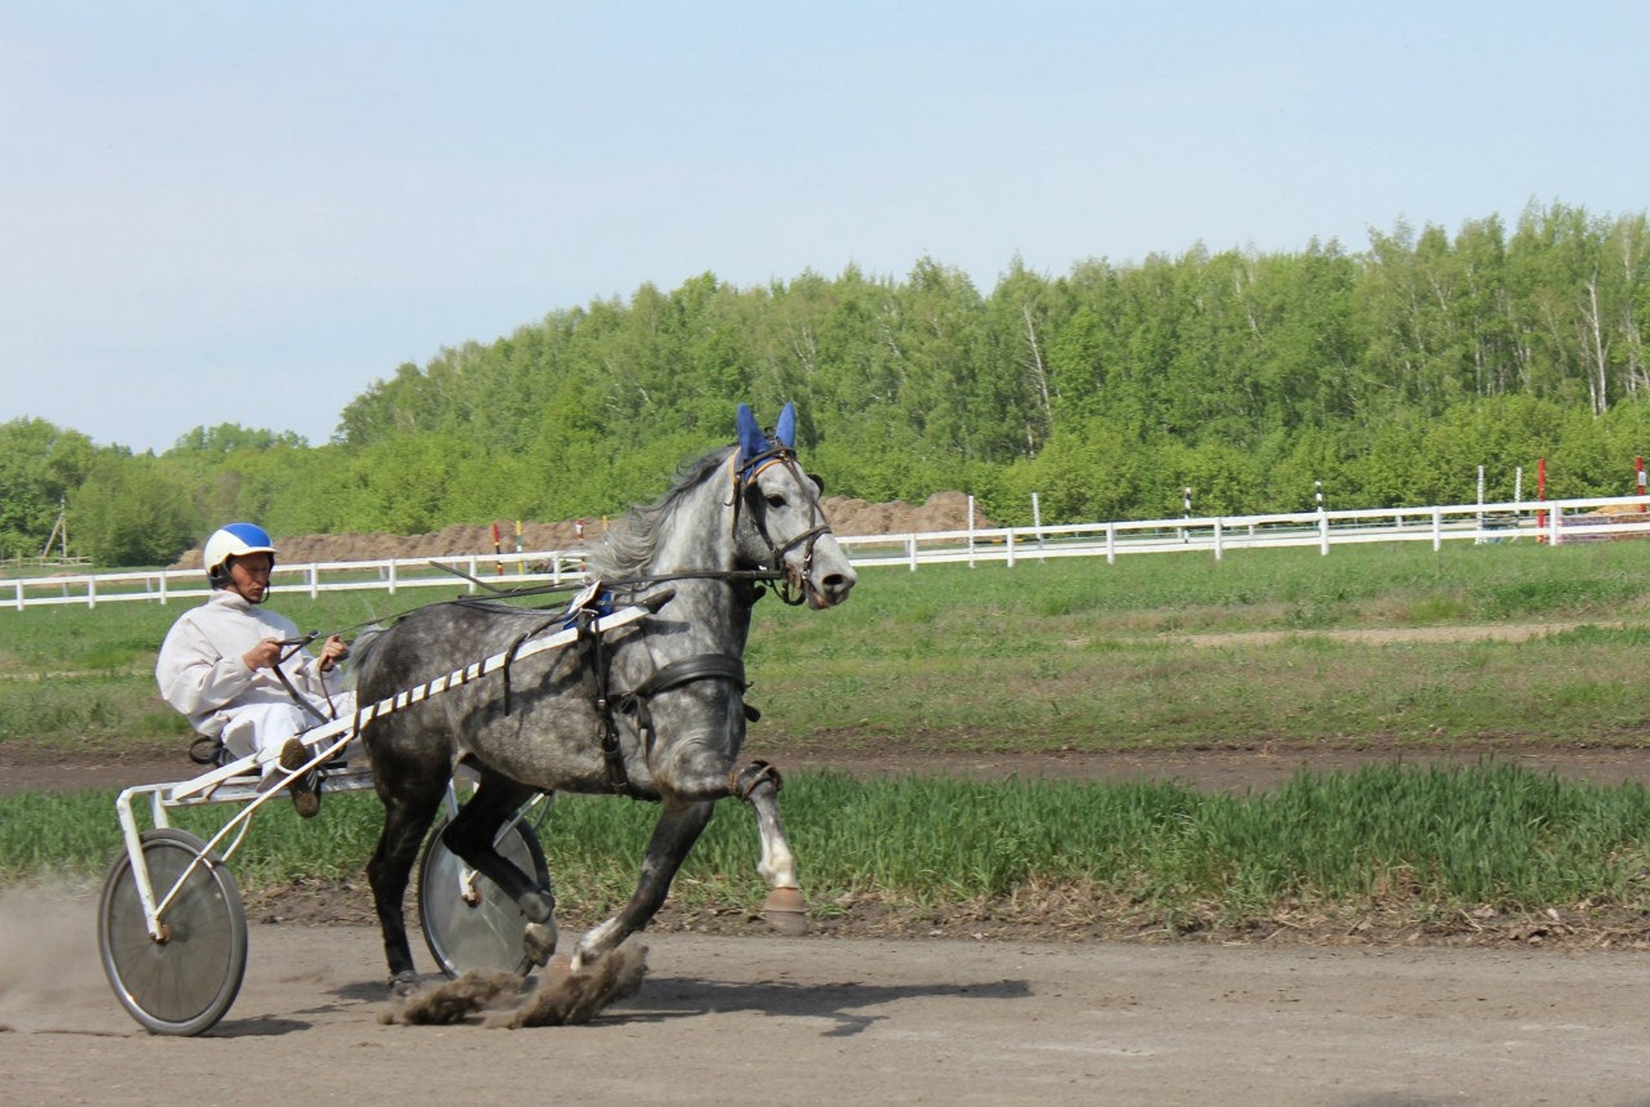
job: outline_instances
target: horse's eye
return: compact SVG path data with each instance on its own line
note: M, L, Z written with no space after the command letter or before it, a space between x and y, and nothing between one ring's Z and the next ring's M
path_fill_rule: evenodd
M776 509L784 507L786 502L784 496L777 494L770 494L766 496L767 505L771 508Z

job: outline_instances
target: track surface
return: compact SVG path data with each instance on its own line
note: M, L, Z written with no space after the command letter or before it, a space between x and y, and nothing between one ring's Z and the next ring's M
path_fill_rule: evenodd
M518 1030L384 1025L389 1010L377 930L358 926L253 926L248 979L227 1018L202 1039L151 1038L117 1004L97 965L94 891L9 888L0 900L0 1102L26 1104L466 1103L672 1104L1241 1104L1412 1107L1425 1103L1650 1105L1650 951L1519 948L995 942L644 934L650 971L641 991L586 1026ZM1074 758L877 759L847 770L1101 778L1166 777L1204 788L1234 790L1272 786L1303 767L1351 769L1392 751L1229 752ZM1507 759L1598 782L1650 781L1650 754L1638 749L1519 754ZM38 782L71 788L190 776L174 764L40 764ZM27 788L36 765L10 764L5 784ZM1479 754L1460 749L1438 760L1472 762Z
M377 1103L988 1104L1107 1103L1156 1104L1641 1104L1650 1101L1650 954L1603 953L1569 956L1512 951L851 941L658 935L648 941L649 974L641 992L585 1026L521 1030L385 1025L378 1018L388 1007L376 934L368 929L254 927L248 979L234 1008L209 1036L193 1039L151 1038L116 1005L95 964L88 902L72 958L64 935L40 937L58 956L8 965L0 1005L0 1075L8 1102L35 1104Z

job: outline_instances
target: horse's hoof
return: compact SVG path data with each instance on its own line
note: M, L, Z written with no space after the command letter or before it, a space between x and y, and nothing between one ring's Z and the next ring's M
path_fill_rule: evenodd
M558 929L553 921L538 923L528 923L524 929L523 936L524 953L534 964L543 968L555 952L559 937Z
M415 970L403 970L392 977L390 983L392 995L398 998L407 998L421 989L421 978Z
M806 904L799 889L795 887L780 887L773 890L765 900L762 911L764 919L774 929L787 936L801 936L807 934L809 929Z

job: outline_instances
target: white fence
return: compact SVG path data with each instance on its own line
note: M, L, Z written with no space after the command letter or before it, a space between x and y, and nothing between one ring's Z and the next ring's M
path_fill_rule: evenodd
M1220 559L1230 550L1315 546L1326 556L1334 546L1357 543L1426 541L1438 550L1445 541L1500 542L1515 540L1553 544L1624 536L1650 537L1650 496L1565 500L1175 519L838 537L855 568L906 566L913 571L923 564L1001 562L1010 567L1022 560L1061 557L1104 557L1109 563L1126 554L1202 551ZM271 583L290 594L369 589L394 593L401 589L445 587L473 593L483 591L480 582L500 587L581 582L583 550L568 550L275 566ZM145 600L162 602L199 599L209 592L200 570L151 570L147 571L26 577L0 582L0 606L18 610L34 606Z

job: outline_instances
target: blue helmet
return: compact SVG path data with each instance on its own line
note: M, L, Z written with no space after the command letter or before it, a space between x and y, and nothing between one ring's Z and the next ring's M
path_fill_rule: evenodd
M203 564L210 582L215 586L228 582L228 563L234 557L255 553L269 553L273 565L276 550L271 538L263 528L249 522L235 522L226 525L214 532L206 542L203 553Z

